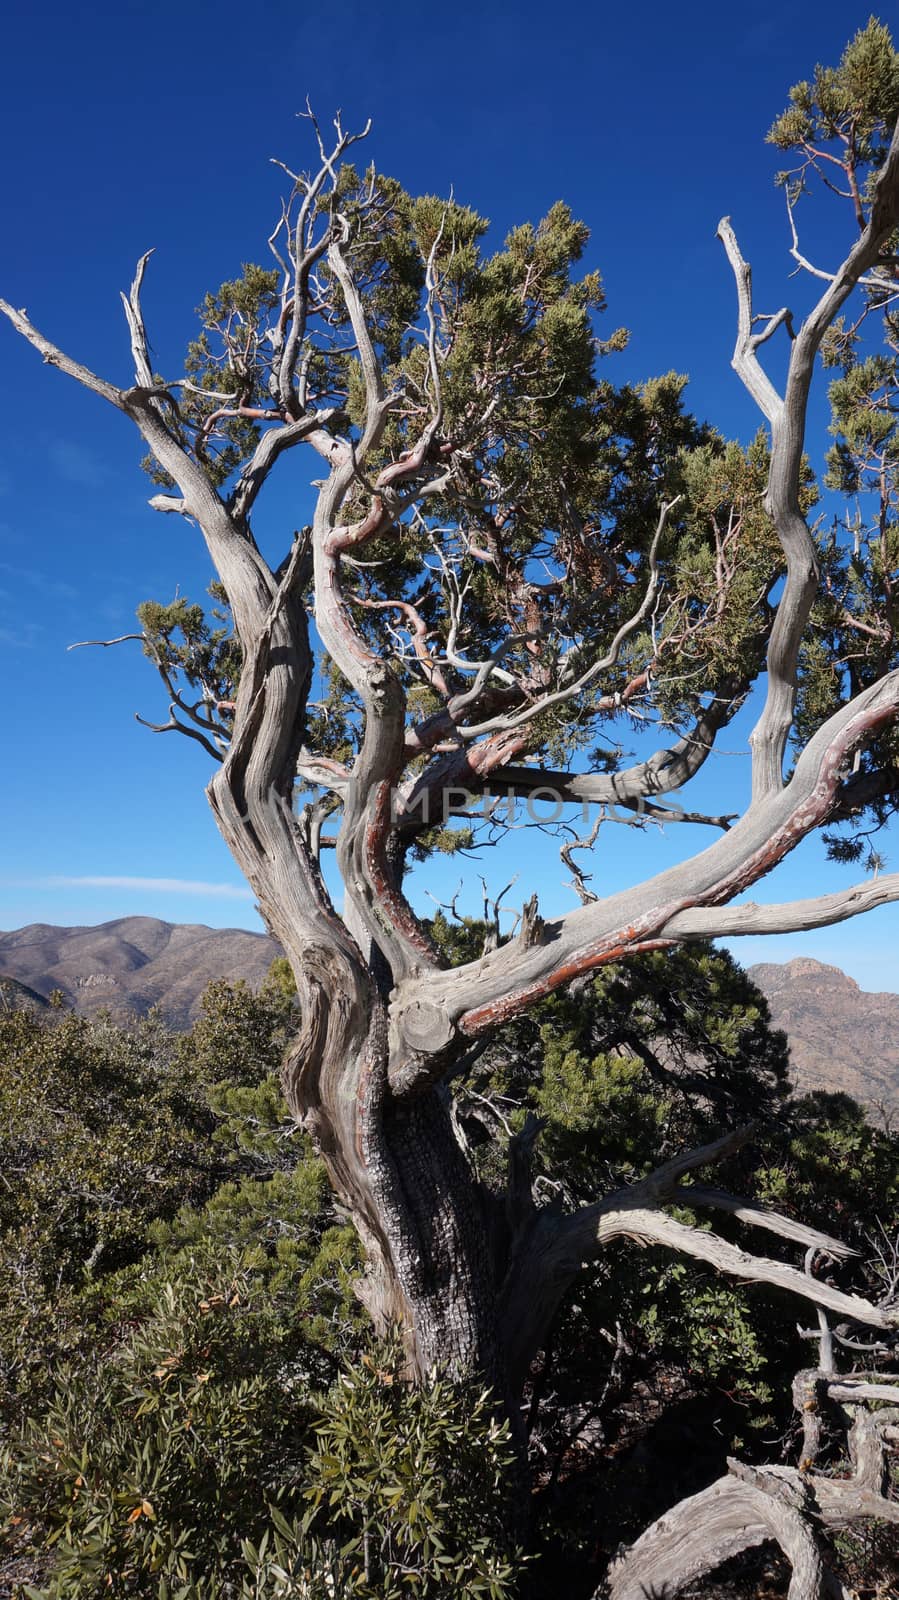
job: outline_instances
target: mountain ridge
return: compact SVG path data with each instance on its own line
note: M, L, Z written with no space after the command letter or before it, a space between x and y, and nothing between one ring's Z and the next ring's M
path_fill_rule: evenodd
M175 1027L188 1026L199 1013L201 996L209 982L220 977L232 981L242 978L255 987L263 980L274 958L282 953L279 945L266 935L243 929L214 929L202 924L177 924L150 917L127 917L96 925L68 927L39 923L0 933L0 979L6 977L28 986L46 999L57 989L78 1012L89 1016L108 1009L115 1017L144 1013L157 1006Z

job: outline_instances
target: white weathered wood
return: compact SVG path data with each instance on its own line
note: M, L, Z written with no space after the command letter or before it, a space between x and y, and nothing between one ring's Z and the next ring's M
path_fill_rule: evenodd
M829 1573L803 1510L803 1493L796 1493L793 1503L730 1475L676 1505L645 1532L625 1554L612 1563L604 1593L608 1600L645 1600L654 1594L673 1600L686 1586L744 1551L769 1541L776 1542L790 1561L792 1569L788 1600L824 1600L824 1596L844 1593Z

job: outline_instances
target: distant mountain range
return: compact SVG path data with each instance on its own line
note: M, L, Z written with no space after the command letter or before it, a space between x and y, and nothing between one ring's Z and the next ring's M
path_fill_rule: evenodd
M266 936L244 930L173 924L149 917L131 917L91 927L64 928L40 923L0 935L0 976L15 980L46 998L56 989L81 1014L92 1015L106 1008L118 1018L157 1006L176 1027L188 1026L198 1015L202 993L212 979L244 979L256 988L281 948Z
M244 979L256 988L281 950L271 938L244 930L173 924L149 917L132 917L90 927L63 928L40 923L0 935L0 980L10 980L0 993L0 1005L43 1004L55 989L80 1013L91 1016L106 1008L118 1017L159 1007L173 1026L186 1027L197 1017L204 988L215 978ZM899 1112L899 993L866 993L840 969L807 958L752 966L749 973L768 999L774 1025L785 1030L790 1042L794 1081L800 1089L841 1090L872 1106Z

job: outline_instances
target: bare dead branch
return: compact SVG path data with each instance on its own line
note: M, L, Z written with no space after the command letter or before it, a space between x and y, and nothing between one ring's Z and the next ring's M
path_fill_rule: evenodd
M795 222L795 209L790 197L789 186L784 186L788 217L791 233L791 243L790 254L800 267L811 275L830 284L834 283L838 275L815 266L800 252L798 233ZM865 274L858 278L858 286L889 292L893 297L899 290L895 279Z
M148 502L149 508L165 514L176 514L191 518L186 502L182 497L174 496L161 493L152 497Z
M717 908L766 874L815 827L828 818L851 752L893 722L899 710L899 673L894 671L834 713L809 741L786 788L770 794L764 804L753 804L740 822L684 866L676 866L639 886L578 909L546 925L545 939L529 950L510 945L492 953L478 963L455 968L429 981L427 997L415 994L415 1028L420 1050L429 1037L435 1050L444 1047L455 1026L469 1038L520 1011L528 1004L586 972L631 952L659 947L667 938L667 926L680 914L698 907Z
M16 329L41 355L45 363L54 366L120 410L125 409L122 391L96 375L89 369L66 355L33 326L24 309L16 310L0 298L0 312L6 315Z
M760 1283L786 1290L868 1326L891 1328L899 1326L899 1310L877 1306L861 1297L844 1293L786 1264L748 1253L715 1235L692 1228L660 1212L639 1209L604 1211L602 1201L591 1216L571 1220L571 1242L577 1239L582 1246L588 1246L592 1228L595 1247L602 1247L613 1239L624 1236L645 1244L661 1244L697 1259L743 1281Z
M724 218L718 229L735 274L738 292L738 335L733 364L771 426L771 458L766 504L780 539L787 565L787 580L769 640L767 667L768 684L765 705L751 736L753 759L753 799L756 803L782 787L784 750L793 718L799 648L819 582L815 546L799 504L798 494L808 399L816 357L824 334L863 275L875 261L899 218L899 127L875 183L868 224L793 341L783 399L777 395L760 365L752 336L751 273L738 248L729 220Z
M106 648L126 641L138 641L145 642L145 635L141 633L130 633L110 639L105 639L78 641L72 643L66 647L68 651L76 649L91 647L101 647Z
M858 1379L851 1376L832 1381L828 1380L826 1384L827 1391L830 1397L845 1404L854 1405L871 1401L885 1402L892 1405L899 1405L899 1377L892 1382Z
M827 1254L835 1259L847 1259L858 1256L859 1252L841 1241L785 1215L768 1210L752 1202L732 1195L720 1189L703 1185L678 1186L673 1192L672 1199L691 1207L708 1207L726 1212L745 1224L763 1229Z
M805 1493L801 1485L791 1485L792 1495L782 1497L729 1475L669 1510L614 1562L608 1575L608 1600L644 1600L656 1594L672 1600L690 1583L745 1550L774 1539L793 1565L788 1600L824 1600L825 1595L843 1595L842 1586L827 1585L826 1569L805 1514Z
M838 923L899 898L899 872L877 877L844 890L805 900L760 906L750 902L734 906L690 909L679 913L664 927L665 935L681 940L744 936L806 930Z
M728 1458L728 1475L673 1507L613 1562L602 1591L605 1600L633 1600L657 1592L673 1597L694 1580L740 1552L770 1538L776 1540L794 1567L789 1595L821 1600L828 1596L846 1597L842 1586L824 1562L819 1530L838 1530L866 1520L899 1524L899 1503L888 1497L888 1455L896 1429L890 1426L899 1413L895 1406L873 1413L865 1407L857 1387L814 1370L797 1373L793 1386L794 1403L803 1420L803 1458L799 1469L789 1466L753 1467ZM814 1470L819 1445L822 1406L844 1386L855 1396L849 1405L848 1445L852 1471L848 1478ZM888 1397L899 1395L899 1386Z
M752 305L751 268L742 256L729 217L724 217L718 225L718 236L722 240L736 280L738 299L738 330L732 365L768 420L773 424L783 409L783 399L777 392L761 366L756 353L761 340L752 333L754 320ZM781 320L786 320L786 313L781 313Z
M199 729L191 727L179 721L174 714L175 709L174 704L170 709L170 717L168 722L162 724L154 723L135 713L135 720L154 733L163 733L169 731L176 731L198 742L206 752L218 763L222 763L224 758L222 753Z
M130 332L132 353L135 365L135 382L149 389L155 384L150 360L147 336L140 301L141 290L147 264L153 251L149 250L139 260L129 294L122 293L121 297Z

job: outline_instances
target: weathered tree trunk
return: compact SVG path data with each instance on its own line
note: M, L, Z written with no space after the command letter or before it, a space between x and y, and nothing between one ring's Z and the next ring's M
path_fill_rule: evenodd
M252 741L235 738L227 760L210 785L209 798L224 838L257 893L260 909L291 962L298 987L302 1024L285 1060L283 1078L288 1104L314 1137L339 1201L357 1228L367 1254L367 1271L359 1291L379 1329L400 1325L412 1371L420 1376L439 1363L457 1374L476 1373L501 1386L501 1366L497 1346L493 1269L486 1222L469 1167L453 1131L447 1093L438 1087L397 1099L389 1084L407 1073L406 1054L392 1055L388 1019L390 980L385 961L374 946L367 961L344 923L334 916L290 801L298 750L295 731L280 755L285 785L253 786L253 768L267 731L301 728L307 675L296 664L308 658L305 616L298 605L274 627L256 671L245 669L236 724L253 726Z
M503 1370L497 1341L496 1293L487 1218L465 1156L455 1136L447 1095L436 1089L410 1099L394 1100L387 1086L389 1062L383 1006L375 1000L370 1028L360 1041L355 1059L339 1062L340 1071L323 1070L312 1079L291 1050L284 1077L295 1109L315 1137L341 1204L349 1214L365 1246L369 1263L358 1291L379 1331L400 1326L412 1374L421 1377L438 1365L458 1375L477 1375L503 1390ZM330 1096L336 1084L337 1104Z
M292 801L311 670L307 619L300 595L308 572L307 547L299 540L292 558L295 586L284 577L246 651L230 749L208 792L223 838L257 893L260 910L291 961L298 989L302 1025L285 1061L283 1079L287 1102L317 1143L339 1202L356 1226L368 1260L360 1291L378 1329L400 1326L412 1375L421 1377L435 1366L490 1383L513 1423L531 1362L544 1341L562 1296L582 1266L618 1235L667 1243L740 1277L777 1283L851 1316L886 1325L889 1316L792 1268L760 1258L673 1220L659 1206L678 1197L681 1176L728 1153L745 1134L728 1135L711 1146L679 1156L647 1178L568 1217L534 1204L528 1158L534 1126L512 1143L508 1192L503 1209L483 1196L453 1128L448 1081L469 1040L440 991L451 978L404 900L388 800L394 764L402 759L403 706L396 682L363 659L356 684L370 711L356 773L345 789L338 859L348 896L347 917L336 916ZM692 1187L688 1203L715 1206L838 1257L844 1247L816 1231L713 1191ZM513 995L524 969L545 960L542 927L479 962L478 975L502 958ZM622 936L615 930L590 951L590 966L618 955ZM333 570L322 579L333 599L339 592ZM455 1008L461 1014L471 990L459 993ZM318 626L327 631L328 606L322 606Z

